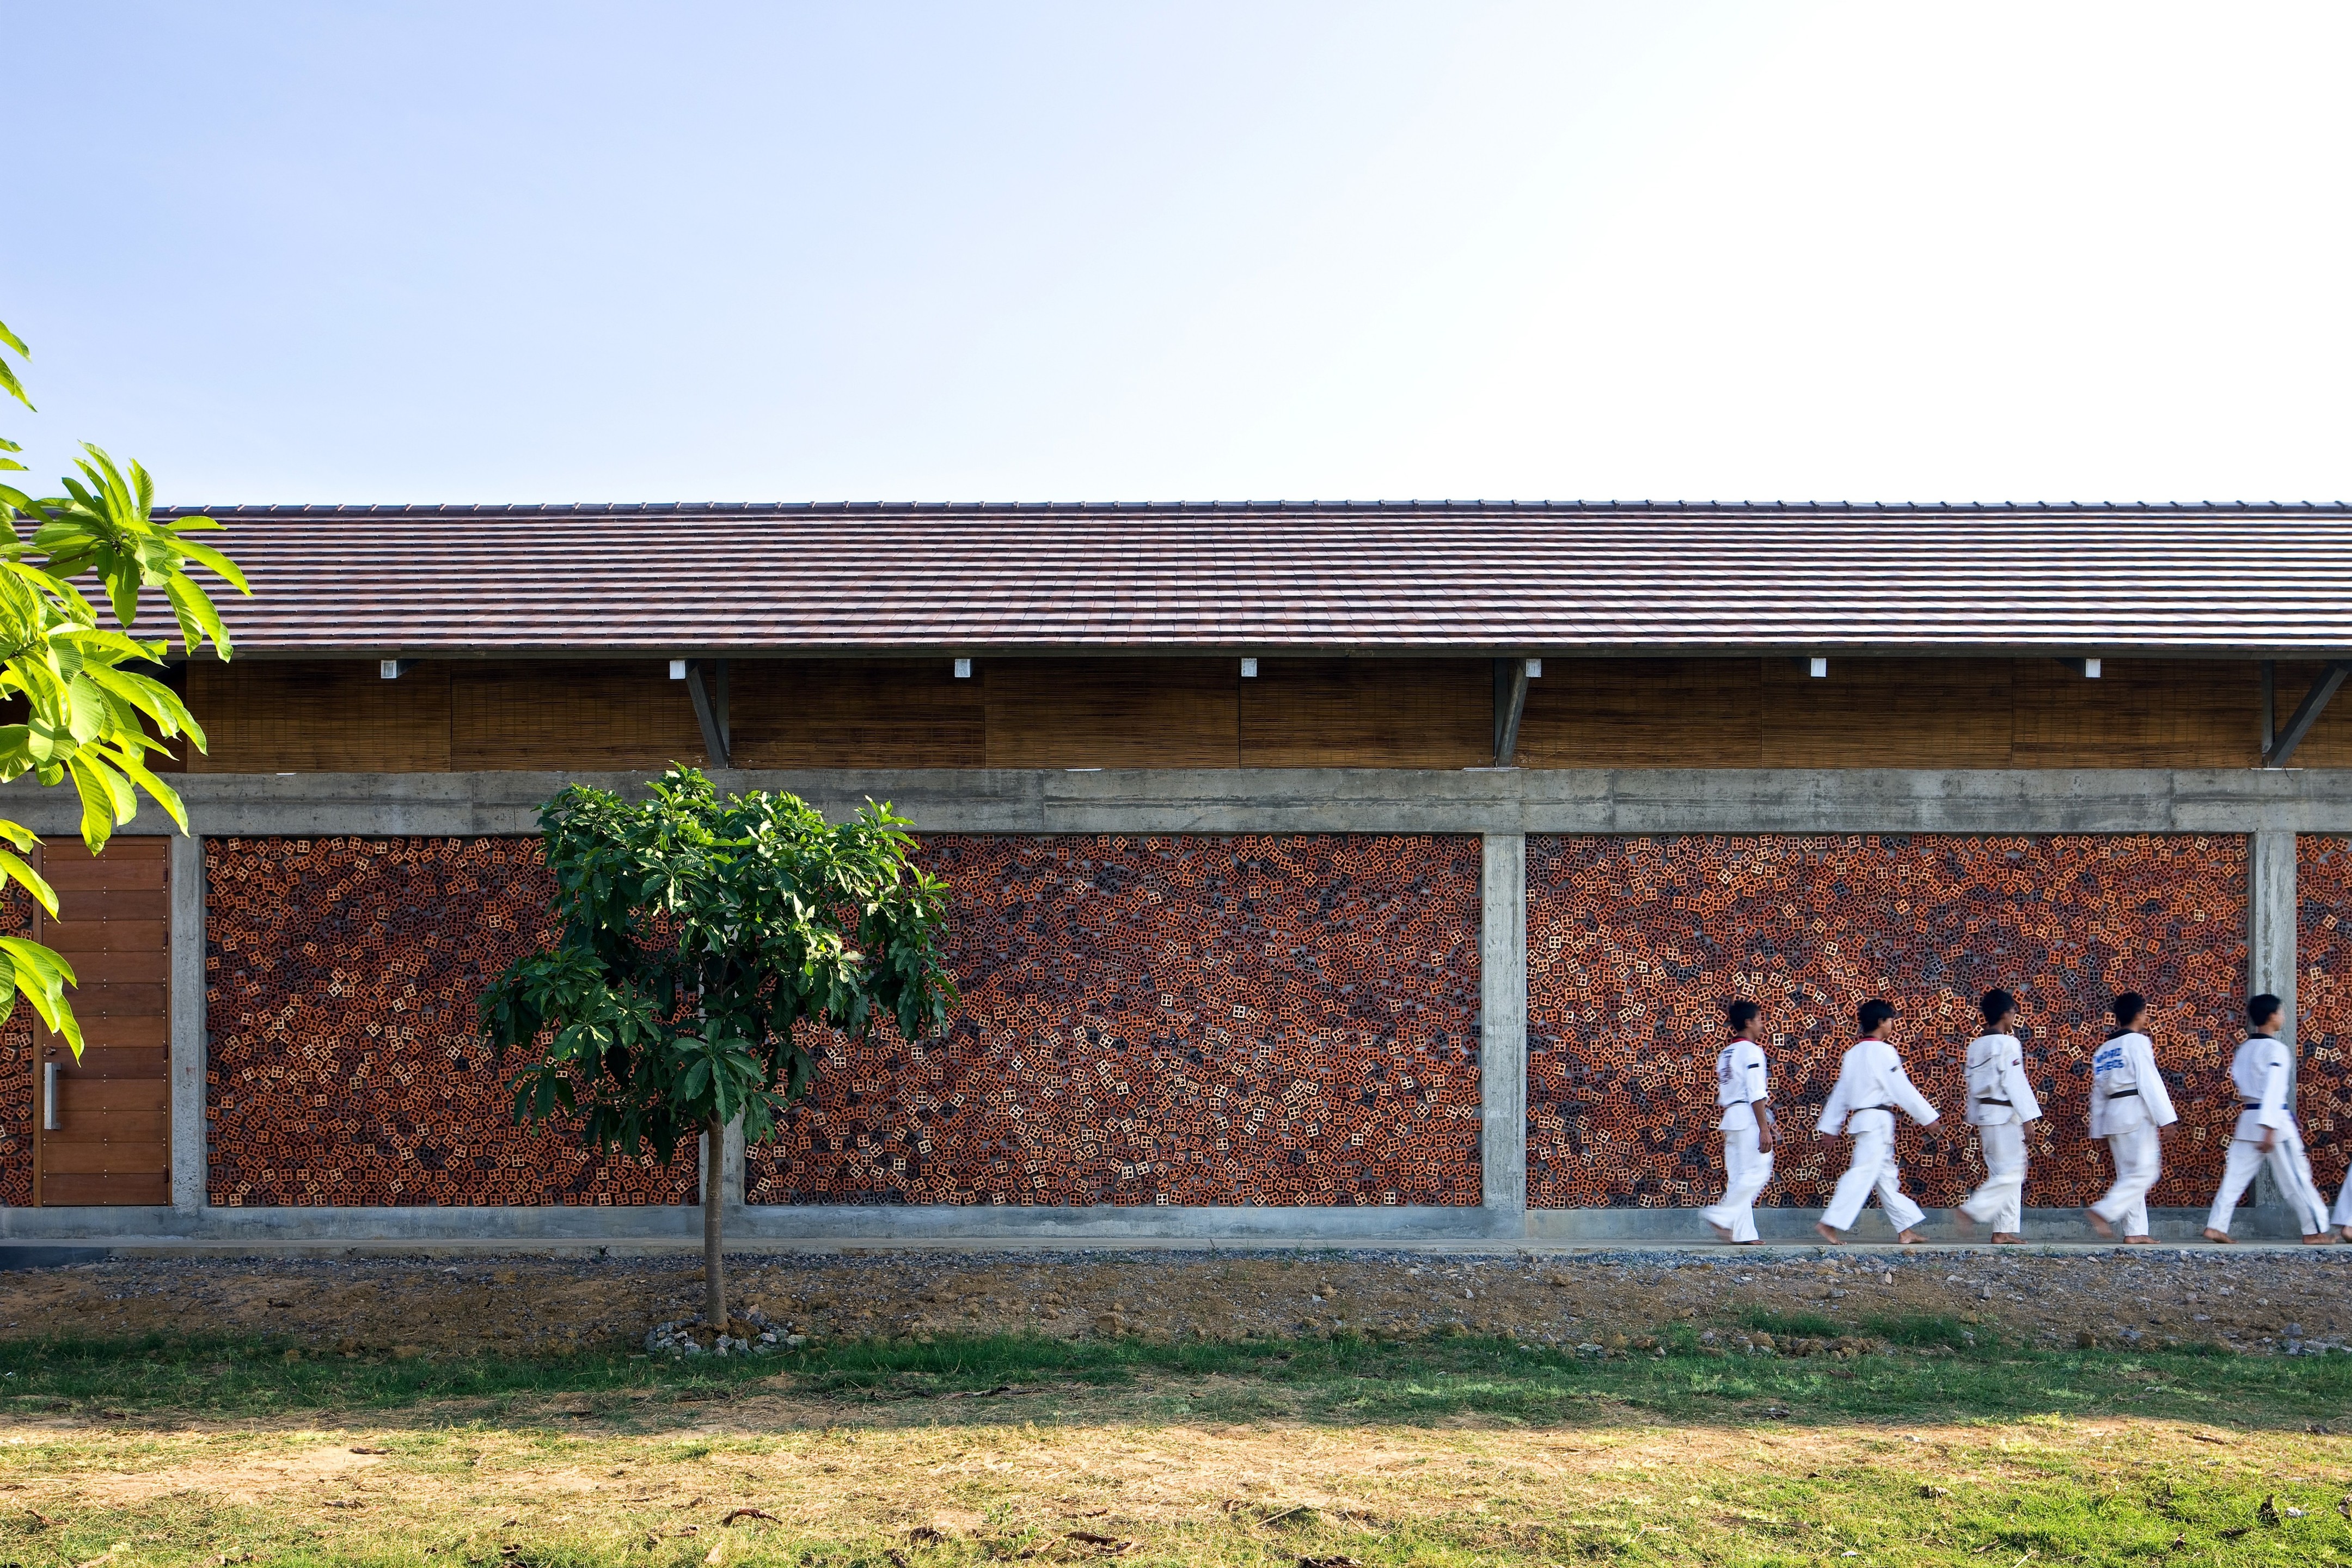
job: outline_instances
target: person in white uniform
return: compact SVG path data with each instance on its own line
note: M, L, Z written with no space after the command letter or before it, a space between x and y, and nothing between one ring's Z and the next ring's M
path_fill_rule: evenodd
M2206 1240L2226 1244L2235 1205L2257 1171L2267 1159L2289 1209L2296 1215L2305 1245L2328 1245L2336 1240L2325 1203L2318 1194L2293 1112L2291 1081L2293 1064L2290 1049L2275 1035L2283 1021L2281 1000L2264 994L2250 999L2246 1014L2253 1034L2237 1049L2230 1073L2242 1107L2228 1150L2224 1173L2204 1231Z
M1754 1200L1770 1178L1776 1131L1765 1054L1751 1036L1759 1007L1751 1001L1733 1000L1725 1005L1731 1039L1719 1053L1716 1065L1727 1189L1719 1203L1700 1212L1702 1219L1726 1242L1742 1245L1759 1244L1752 1210Z
M2085 1210L2088 1223L2102 1237L2114 1238L2119 1230L2127 1244L2151 1244L2146 1195L2161 1173L2161 1146L2178 1117L2155 1059L2152 1040L2142 1029L2147 1005L2137 993L2126 993L2115 997L2111 1009L2117 1029L2093 1055L2089 1135L2107 1142L2116 1172L2109 1192Z
M1899 1107L1924 1126L1938 1121L1938 1112L1911 1083L1898 1054L1888 1041L1895 1009L1883 999L1872 999L1857 1009L1862 1038L1843 1055L1839 1080L1822 1113L1817 1129L1825 1135L1849 1131L1855 1140L1849 1169L1838 1183L1816 1230L1830 1243L1842 1243L1874 1190L1904 1245L1916 1244L1922 1239L1916 1228L1925 1217L1922 1210L1902 1192L1894 1145L1894 1108Z
M1964 1058L1968 1098L1964 1121L1977 1127L1988 1178L1957 1211L1964 1224L1990 1224L1994 1244L2020 1244L2023 1187L2027 1173L2026 1123L2041 1118L2042 1110L2023 1068L2021 1043L2005 1026L2017 1004L2011 993L1996 988L1984 995L1980 1007L1987 1032L1969 1043Z

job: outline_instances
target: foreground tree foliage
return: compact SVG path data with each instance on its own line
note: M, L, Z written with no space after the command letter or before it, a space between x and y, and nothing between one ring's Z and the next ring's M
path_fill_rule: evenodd
M102 850L115 828L133 819L143 790L187 832L186 815L176 793L149 770L148 758L179 739L204 750L205 735L176 692L138 667L161 668L170 640L142 641L131 636L143 590L160 591L175 616L187 655L209 641L221 659L230 658L230 639L210 598L187 574L190 565L202 565L244 594L251 590L226 555L186 535L221 527L205 516L159 521L152 515L153 480L135 460L125 472L103 449L85 444L76 475L59 480L64 494L41 499L0 481L0 694L16 710L16 721L0 725L0 783L31 773L45 786L71 781L81 801L80 836L93 855ZM65 993L76 977L60 954L26 938L0 937L0 1019L11 1014L20 995L79 1058L84 1037ZM55 891L23 855L35 848L36 837L20 824L0 818L0 880L23 886L53 918L58 910ZM98 611L70 580L92 574L102 586L116 626L101 626ZM0 390L33 408L17 373L0 351ZM18 443L0 438L0 471L25 472ZM0 350L28 356L25 342L0 323Z
M819 1067L803 1024L863 1039L884 1016L910 1042L940 1032L958 994L938 949L945 926L946 885L912 864L908 822L869 801L855 820L836 826L797 798L763 792L722 799L699 771L672 768L639 804L585 785L566 787L540 816L562 932L554 947L518 960L483 996L480 1026L496 1059L522 1049L537 1057L514 1080L516 1121L575 1124L589 1148L634 1155L647 1143L665 1164L688 1138L708 1139L702 1183L708 1323L728 1321L721 1253L721 1163L725 1129L740 1117L748 1143L772 1136L779 1114L814 1084Z

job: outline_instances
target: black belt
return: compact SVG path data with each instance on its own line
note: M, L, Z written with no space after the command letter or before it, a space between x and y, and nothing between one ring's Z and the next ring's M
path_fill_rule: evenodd
M2264 1109L2262 1102L2242 1102L2242 1109L2245 1110L2256 1111L2258 1112Z
M2109 1092L2106 1096L2106 1100L2112 1100L2126 1098L2137 1098L2141 1092L2135 1088L2132 1089Z
M2007 1108L2012 1106L2012 1102L2006 1100L1980 1099L1976 1102L1981 1105L1995 1105Z

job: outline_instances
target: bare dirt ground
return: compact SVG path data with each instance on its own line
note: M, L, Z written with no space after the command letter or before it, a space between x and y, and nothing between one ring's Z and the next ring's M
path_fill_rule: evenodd
M1354 1331L1378 1337L1483 1331L1553 1343L1603 1342L1678 1323L1727 1331L1759 1312L1808 1313L1856 1335L1873 1321L1933 1313L2042 1343L2221 1343L2250 1352L2322 1348L2352 1341L2352 1247L2305 1251L2145 1247L2107 1251L1956 1250L1800 1254L1646 1253L1465 1256L1365 1252L799 1255L731 1259L733 1305L756 1308L820 1340L1024 1331L1059 1338L1125 1335L1216 1339ZM0 1337L269 1336L321 1352L442 1355L487 1351L545 1354L638 1342L656 1321L693 1316L700 1305L700 1262L667 1258L577 1258L518 1256L494 1258L129 1260L0 1274Z

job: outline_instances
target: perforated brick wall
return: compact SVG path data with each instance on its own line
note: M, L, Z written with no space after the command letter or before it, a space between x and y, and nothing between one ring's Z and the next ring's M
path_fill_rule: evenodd
M211 839L205 844L209 1201L215 1205L560 1205L693 1202L697 1190L690 1148L669 1168L592 1155L569 1138L512 1126L510 1095L474 1037L477 1000L490 979L545 938L551 885L536 838L377 839Z
M17 999L5 1023L0 1023L0 1206L30 1205L33 1201L35 1158L34 1137L39 1073L35 1045L37 1016L29 1005ZM12 884L0 899L0 934L25 935L32 931L37 907L29 896Z
M2352 1156L2352 838L2303 835L2298 840L2299 951L2296 988L2298 1068L2297 1088L2298 1113L2316 1176L2332 1205L2345 1178L2348 1156Z
M2157 1047L2185 1121L2151 1201L2163 1205L2209 1203L2229 1128L2220 1075L2236 1044L2246 956L2246 841L2239 837L1530 837L1528 1192L1531 1207L1684 1206L1711 1202L1721 1181L1713 1070L1727 996L1759 1000L1783 1121L1801 1129L1780 1154L1763 1204L1815 1206L1844 1168L1848 1142L1812 1136L1862 1000L1883 994L1900 1010L1896 1038L1915 1079L1947 1118L1925 1131L1905 1121L1899 1142L1907 1192L1934 1206L1957 1202L1983 1176L1973 1135L1960 1125L1959 1055L1978 1029L1976 1000L1996 984L2021 997L2020 1033L2046 1118L2032 1128L2029 1204L2070 1206L2094 1199L2111 1180L2105 1150L2087 1140L2087 1056L2105 1036L2105 1009L2116 990L2138 990L2151 998Z
M954 888L950 952L965 1004L943 1042L910 1047L886 1028L859 1048L831 1041L819 1086L773 1142L750 1150L748 1177L754 1203L1475 1205L1480 1201L1480 1083L1475 1038L1479 993L1480 847L1475 837L1257 836L1229 837L928 836L922 858Z

